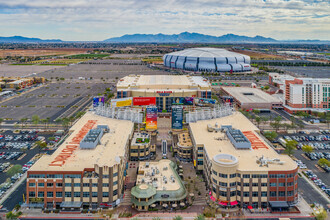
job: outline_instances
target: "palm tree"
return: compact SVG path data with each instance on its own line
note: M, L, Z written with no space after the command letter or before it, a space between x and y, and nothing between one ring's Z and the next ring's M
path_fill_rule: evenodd
M4 120L3 118L0 118L0 128Z
M62 118L61 120L63 128L66 130L68 129L70 122L71 121L67 118Z
M172 219L175 220L182 220L183 219L182 216L178 216L180 215L176 216Z
M40 153L40 151L45 148L47 147L47 143L44 141L38 141L34 144L36 144L39 150L39 155Z
M23 127L26 123L28 120L28 118L23 118L21 119L20 120L22 125L22 129Z
M205 220L205 219L204 215L201 214L199 215L194 219L197 220Z
M258 128L259 128L261 122L261 118L260 117L256 117L255 120L257 124Z
M40 122L40 117L37 115L33 115L31 119L32 123L36 125Z

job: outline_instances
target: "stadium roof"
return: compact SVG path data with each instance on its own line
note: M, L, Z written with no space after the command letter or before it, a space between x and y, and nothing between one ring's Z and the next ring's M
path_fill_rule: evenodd
M169 53L168 55L180 56L199 57L231 57L244 56L248 57L248 56L241 54L233 52L227 51L229 50L214 48L190 48L192 49L188 49L180 51Z

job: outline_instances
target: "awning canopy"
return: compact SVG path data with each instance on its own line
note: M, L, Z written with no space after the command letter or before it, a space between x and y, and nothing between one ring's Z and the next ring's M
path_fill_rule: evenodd
M269 201L269 204L271 208L289 208L289 206L287 202L285 201Z
M80 208L82 206L82 202L62 202L60 205L61 208Z
M229 203L231 204L229 205L234 206L238 204L238 202L236 201L234 201Z
M217 203L224 206L227 206L228 203L226 202L220 201L222 202Z

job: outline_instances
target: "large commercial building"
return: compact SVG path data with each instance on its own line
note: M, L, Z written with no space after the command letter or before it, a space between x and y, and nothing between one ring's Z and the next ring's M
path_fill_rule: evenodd
M216 119L208 120L204 120L189 124L193 145L193 159L196 170L203 172L210 192L210 199L221 206L231 208L239 206L244 207L251 206L255 208L270 207L275 209L281 206L282 210L297 202L298 198L298 169L296 164L289 156L277 154L273 148L267 144L259 134L258 128L239 112L232 113L232 115Z
M117 86L117 98L138 97L156 97L155 103L159 111L165 110L167 111L171 111L171 107L173 103L179 103L192 105L193 101L188 98L211 98L211 86L208 80L204 78L199 76L175 75L131 75L123 78L118 81ZM140 102L142 105L148 105L149 102L145 102L145 99L141 99L141 101L137 100L137 106ZM133 100L133 105L135 105L135 100Z
M299 111L303 111L307 112L314 111L326 111L330 109L330 80L321 78L293 78L286 75L270 74L269 77L271 83L281 82L280 86L282 86L283 90L284 109L289 112L292 113Z
M246 55L228 51L224 49L210 48L192 48L167 54L163 56L164 65L171 68L176 68L191 71L198 71L221 72L227 72L231 71L236 72L249 71L251 70L250 61L250 57Z
M273 96L261 90L256 88L244 87L221 87L221 91L225 93L228 96L233 97L233 99L236 105L241 108L246 109L253 109L257 108L260 109L265 109L282 108L282 101L276 97Z
M52 155L46 155L40 158L30 169L27 173L26 202L32 207L42 207L63 209L70 210L79 210L82 208L113 207L117 206L120 202L123 196L126 164L129 157L129 140L132 136L133 132L133 122L126 120L119 120L104 117L88 112L71 128L70 132L72 132Z

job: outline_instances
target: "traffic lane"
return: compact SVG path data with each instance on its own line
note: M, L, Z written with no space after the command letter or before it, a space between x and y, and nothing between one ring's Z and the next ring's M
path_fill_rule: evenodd
M300 177L298 179L298 189L300 193L306 201L306 202L310 204L314 203L318 203L323 205L323 207L327 207L327 201L312 187L310 185L306 180Z
M306 164L308 170L314 171L312 172L317 175L319 179L321 179L329 188L330 182L329 173L323 172L318 169L315 165L317 164L317 160L311 161L313 160L307 160L307 159L301 155L305 153L301 150L296 150L294 154L294 155L297 159L302 161L302 162Z
M25 194L26 190L26 181L23 181L12 194L6 199L2 205L9 210L9 211L14 209L15 205L24 203L23 202L23 194Z

